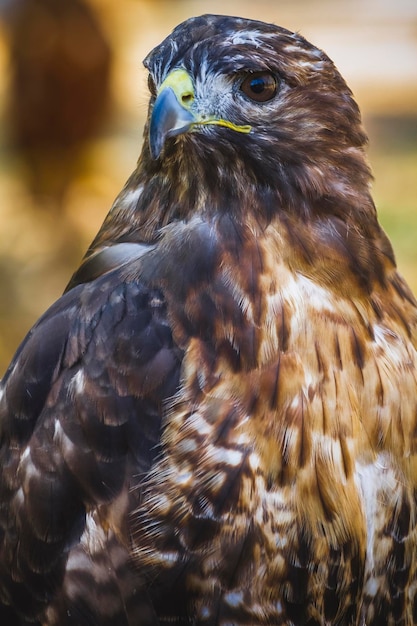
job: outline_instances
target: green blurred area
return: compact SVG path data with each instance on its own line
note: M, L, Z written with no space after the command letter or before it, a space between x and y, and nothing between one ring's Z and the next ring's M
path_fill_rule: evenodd
M400 270L417 293L417 3L413 0L337 0L250 1L222 0L89 0L112 56L111 73L109 80L109 100L102 124L82 146L71 163L65 156L48 155L41 166L45 172L44 189L34 195L28 184L30 167L10 139L11 113L9 109L13 84L11 8L22 4L27 0L0 0L1 19L0 24L0 375L26 332L41 314L61 293L123 184L135 166L141 143L142 130L147 108L146 74L142 67L142 58L183 19L207 12L239 15L273 22L300 32L332 58L352 89L361 108L370 140L369 156L375 178L374 195L381 221L394 246ZM80 59L81 63L97 60L97 49L87 46ZM49 31L43 22L38 41L54 41L53 25ZM68 31L69 45L85 28L80 21L74 30ZM85 115L84 106L79 109L80 118ZM64 62L61 78L66 79Z

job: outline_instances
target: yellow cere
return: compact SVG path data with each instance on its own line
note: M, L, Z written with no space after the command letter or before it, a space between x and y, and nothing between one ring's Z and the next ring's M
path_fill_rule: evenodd
M161 93L165 88L170 87L174 92L180 104L186 108L191 104L194 99L194 88L190 75L183 69L176 69L169 73L161 85L158 93Z

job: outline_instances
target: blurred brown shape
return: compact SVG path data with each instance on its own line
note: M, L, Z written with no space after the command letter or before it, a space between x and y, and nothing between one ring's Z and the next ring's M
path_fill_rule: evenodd
M48 197L55 201L51 206L60 206L66 190L77 169L77 164L85 144L99 129L109 108L109 85L111 58L110 47L91 8L81 0L19 0L10 4L7 14L7 22L10 44L11 78L8 120L12 145L21 156L26 170L25 174L30 191L43 201Z

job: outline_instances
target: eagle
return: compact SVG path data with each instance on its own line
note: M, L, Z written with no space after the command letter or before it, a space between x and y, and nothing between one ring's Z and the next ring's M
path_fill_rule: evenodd
M206 15L186 20L144 59L151 98L140 159L62 297L41 317L21 344L2 382L0 406L0 594L2 623L50 626L240 626L411 625L417 622L417 302L397 270L391 244L377 221L366 154L367 139L353 95L328 55L297 34L272 24L237 17Z

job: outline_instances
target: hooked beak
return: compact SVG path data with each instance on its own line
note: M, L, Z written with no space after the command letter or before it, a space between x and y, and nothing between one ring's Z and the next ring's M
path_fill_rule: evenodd
M149 129L150 151L153 159L157 159L161 154L166 138L174 136L187 131L195 120L193 113L189 110L189 106L194 99L194 89L189 75L183 70L178 69L170 73L160 87L152 112Z
M149 131L150 143L150 151L153 159L157 159L161 154L166 138L174 136L187 131L195 120L191 112L181 106L172 88L167 86L158 96L155 102L151 118Z
M195 98L193 85L190 75L183 69L177 69L170 72L159 88L150 119L149 134L149 142L151 157L156 160L161 154L166 139L186 132L197 125L220 125L242 133L250 133L251 127L247 125L237 125L227 120L205 116L201 117L191 110Z

